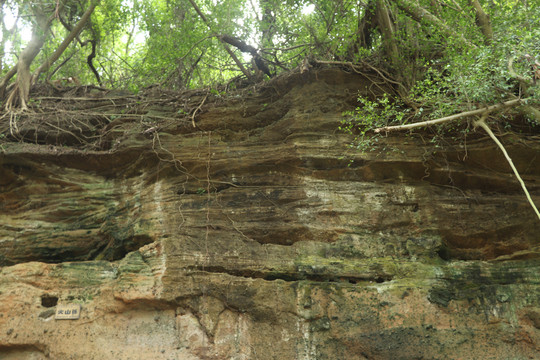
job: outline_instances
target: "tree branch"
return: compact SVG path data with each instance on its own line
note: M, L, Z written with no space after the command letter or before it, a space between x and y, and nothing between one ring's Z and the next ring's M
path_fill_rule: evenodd
M223 39L219 36L214 33L214 34L222 43L225 49L242 72L248 79L252 79L251 73L245 68L238 58ZM192 6L201 18L206 25L207 25L211 32L214 32L211 25L204 14L195 2L194 0L189 0Z
M228 35L221 35L217 37L222 41L234 46L243 52L249 53L255 56L257 53L257 49L250 45L246 43L242 40Z
M437 17L422 7L414 0L392 0L398 7L401 10L407 14L416 21L420 23L427 23L432 25L438 28L447 36L452 38L456 38L463 46L469 47L476 48L476 46L465 38L462 34L458 34L452 30L449 26L444 23Z
M237 47L241 51L246 53L250 53L254 59L257 68L270 77L273 77L267 65L265 60L258 54L258 50L252 46L246 43L242 40L228 35L222 35L218 37L221 41Z
M48 59L34 72L32 82L34 82L39 78L40 74L48 70L55 61L57 61L69 45L78 35L86 24L95 8L99 4L100 0L93 0L88 8L83 15L79 21L68 35L60 45Z
M515 99L499 104L489 106L484 108L468 111L453 115L437 119L420 122L416 123L378 128L374 130L375 133L386 132L398 130L403 130L434 125L459 119L459 118L477 115L507 107L512 107L517 106L522 104L522 99Z
M382 35L383 45L388 56L392 64L392 66L396 71L399 75L399 64L400 60L398 47L396 42L394 25L391 19L388 7L386 5L386 0L376 0L376 10L375 10L377 22L379 26L379 29Z
M488 15L484 11L481 5L478 0L469 0L471 4L475 10L476 14L476 20L479 27L484 37L484 41L486 45L490 45L493 40L493 32L490 20Z
M534 76L532 80L530 80L516 73L513 66L514 58L513 56L509 58L508 63L508 71L511 76L519 81L523 89L522 89L525 94L531 85L535 84L534 83Z
M0 83L0 99L3 99L5 94L6 86L7 88L8 83L11 79L17 72L18 65L16 63L5 75Z
M442 118L411 124L379 128L374 130L377 133L383 131L402 130L438 124L458 119L463 117L477 115L481 115L481 118L473 123L475 127L482 127L501 150L514 173L520 183L529 203L540 220L540 213L533 201L528 191L524 182L518 172L506 150L500 141L496 137L489 127L485 122L487 117L491 111L507 107L519 106L522 102L521 98L513 100L479 109L465 112Z

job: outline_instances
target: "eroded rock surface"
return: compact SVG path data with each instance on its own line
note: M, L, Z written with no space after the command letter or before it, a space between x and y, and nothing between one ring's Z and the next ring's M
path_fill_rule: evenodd
M354 109L357 93L372 94L370 80L344 71L327 69L307 74L287 74L262 87L234 95L211 95L192 125L191 111L205 99L205 93L145 98L90 97L73 101L72 108L88 116L86 122L68 124L55 134L51 129L20 119L21 142L2 143L0 170L0 357L10 359L339 359L535 359L540 351L540 225L503 157L489 138L474 134L465 144L448 144L438 149L422 136L388 136L378 151L355 155L347 147L350 138L337 130L343 111ZM506 135L502 138L536 202L540 204L540 137L531 130L522 136ZM83 316L78 320L54 320L56 304L81 303ZM98 111L112 104L125 106L122 115L114 117ZM92 149L77 140L99 136ZM40 124L55 124L52 118Z

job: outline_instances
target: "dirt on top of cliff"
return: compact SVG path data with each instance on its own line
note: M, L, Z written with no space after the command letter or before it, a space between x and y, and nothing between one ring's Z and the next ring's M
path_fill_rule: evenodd
M236 79L224 85L202 89L174 91L154 86L143 89L136 94L123 90L106 89L93 86L57 87L47 84L36 86L32 91L28 111L5 114L0 122L0 134L4 134L2 141L4 147L9 143L18 143L19 150L25 144L51 145L51 147L40 147L39 152L65 152L73 149L89 151L106 151L115 150L121 142L130 138L143 139L152 139L154 133L161 131L172 133L187 133L216 130L220 125L199 123L198 118L212 108L229 106L241 103L244 108L242 116L249 116L259 111L264 111L272 103L285 97L293 88L315 82L318 89L311 88L311 92L326 92L332 89L324 88L330 83L347 88L347 83L362 81L369 83L368 77L374 74L365 73L364 80L343 69L320 68L303 73L299 70L285 73L270 80L252 84ZM354 106L357 94L354 90L358 86L351 86L350 105Z
M4 147L17 143L17 151L24 150L26 144L47 145L51 147L32 148L34 152L55 154L73 151L116 151L122 143L148 139L155 141L155 134L162 132L173 134L223 130L231 136L231 132L249 132L268 125L268 119L283 116L289 108L292 89L296 89L303 96L294 98L296 102L305 102L304 107L324 112L328 110L324 103L338 92L344 95L338 110L349 111L358 106L358 94L375 99L383 94L398 97L395 84L373 67L362 68L351 65L319 65L308 68L297 68L267 80L254 83L240 77L233 79L227 83L203 89L177 90L166 89L157 85L147 87L135 94L125 90L107 89L94 86L56 86L46 83L33 87L28 111L5 113L0 119L0 143ZM236 111L241 118L256 117L260 120L257 124L242 121L225 123L219 120L200 122L199 117L216 107L227 108L224 112ZM523 118L513 116L511 120L516 131L523 133L531 133L531 126ZM418 133L426 132L430 137L439 136L434 129L420 129ZM457 126L461 128L469 126L465 123ZM479 136L471 134L469 140Z
M290 108L291 99L307 108L324 113L337 107L327 104L339 92L340 98L337 111L350 111L358 105L357 99L359 94L375 99L385 93L396 94L393 85L373 69L367 68L361 71L357 67L324 65L307 70L297 69L254 84L240 78L234 79L224 85L201 89L174 91L155 86L147 87L136 94L123 90L106 89L93 86L61 87L43 84L33 89L28 111L4 114L0 120L0 142L3 150L41 153L53 155L74 152L115 152L121 147L133 147L133 142L155 143L157 133L188 134L204 131L221 131L230 139L236 138L240 139L270 124L272 120L282 117ZM218 113L237 113L236 120L225 123L222 119L199 120L203 115L216 108L222 108ZM511 119L514 130L523 133L531 133L531 125L518 116ZM434 129L416 130L422 136L423 131L429 137L439 136ZM469 141L484 135L469 134ZM244 121L244 118L252 118L257 121ZM290 95L295 91L302 96ZM457 127L467 127L466 122ZM50 145L36 147L30 145Z

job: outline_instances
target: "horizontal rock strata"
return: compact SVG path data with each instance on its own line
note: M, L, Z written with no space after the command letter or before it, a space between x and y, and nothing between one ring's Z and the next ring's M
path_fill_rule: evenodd
M429 129L414 136L388 135L374 152L358 153L348 148L350 137L337 130L344 112L355 108L357 93L373 95L370 79L340 70L328 69L280 77L263 86L225 95L211 95L194 118L192 114L207 94L200 92L180 94L160 93L118 98L89 94L60 102L79 114L76 119L45 112L40 119L19 118L19 135L0 146L0 358L12 359L316 359L534 359L540 350L540 225L502 155L489 138L474 133L466 143L431 144ZM536 201L540 205L539 135L532 130L521 136L506 134L501 137ZM80 320L54 320L57 304L81 304Z

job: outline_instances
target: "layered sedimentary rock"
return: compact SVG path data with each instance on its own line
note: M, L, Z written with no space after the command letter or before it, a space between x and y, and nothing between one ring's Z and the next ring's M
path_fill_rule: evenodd
M0 168L0 356L9 359L454 359L467 358L534 359L540 350L540 225L504 158L489 138L474 134L465 142L432 144L429 131L417 136L394 135L384 138L375 152L356 153L347 148L350 138L337 129L345 111L355 108L357 94L376 95L370 79L344 71L329 69L281 76L265 85L229 94L190 93L124 97L89 94L63 99L74 115L44 113L42 120L19 118L19 140L1 144ZM522 135L502 134L502 139L536 201L540 203L539 135L529 128ZM57 305L81 304L80 320L54 320Z

